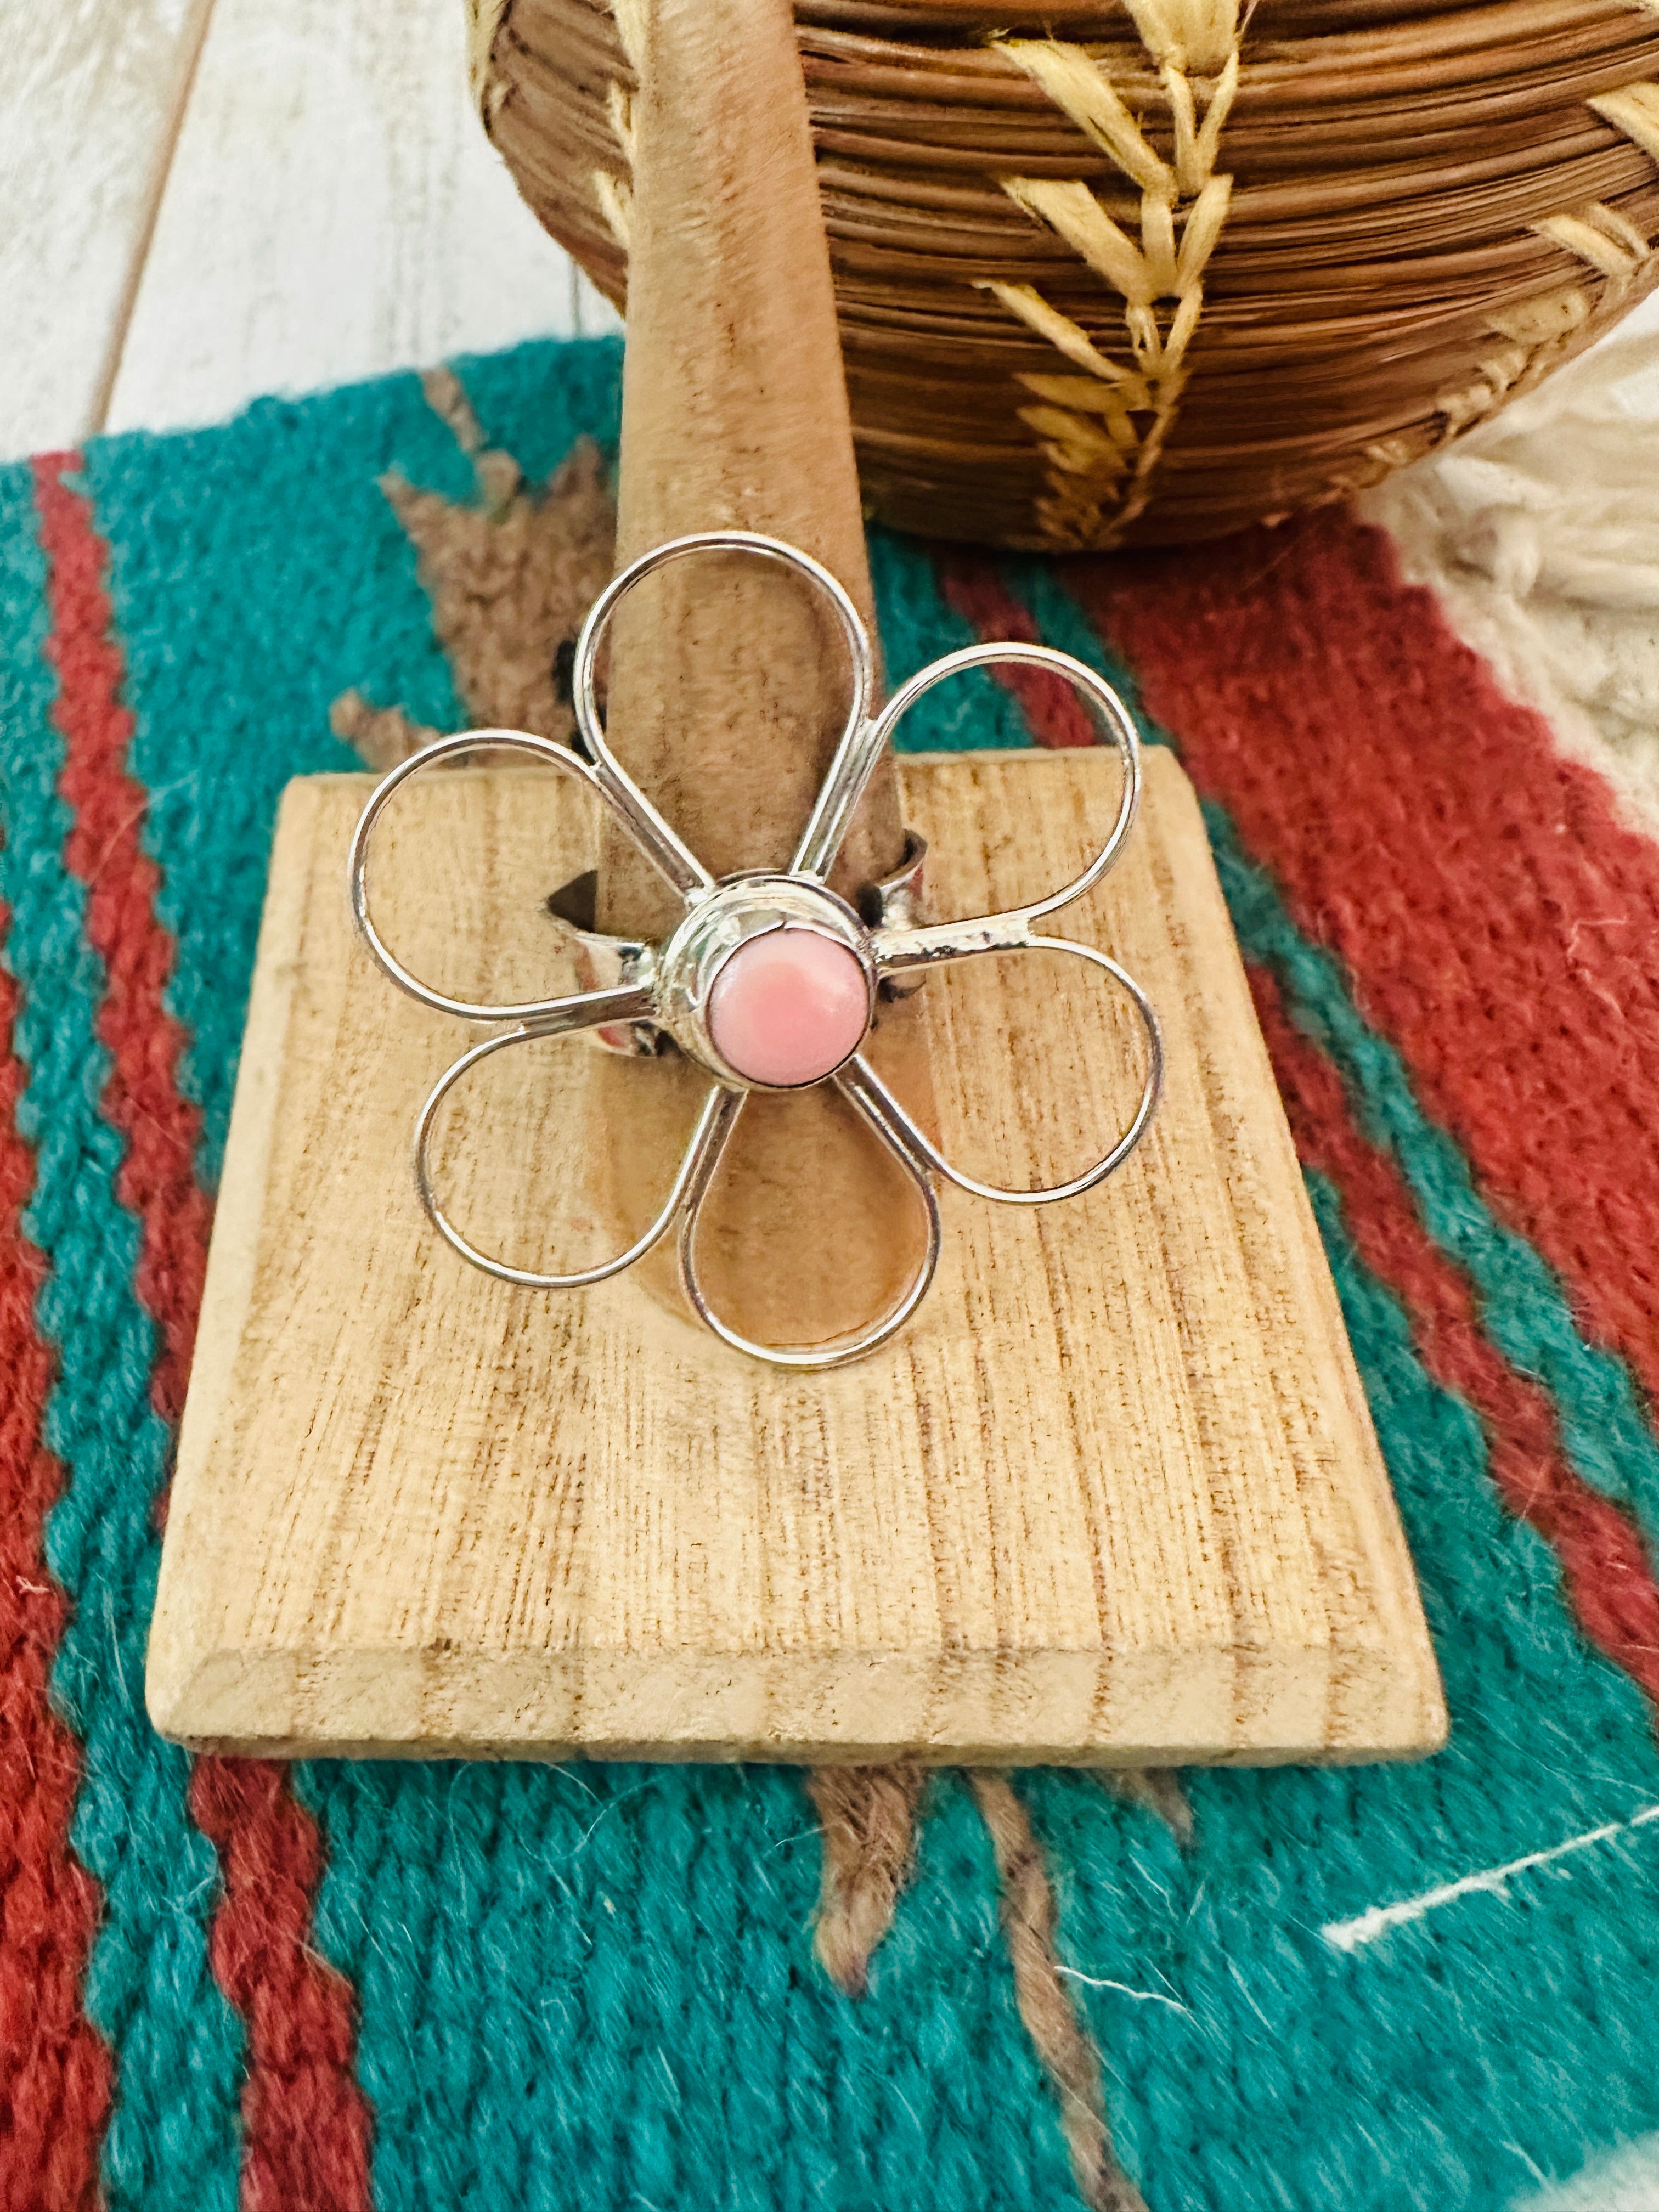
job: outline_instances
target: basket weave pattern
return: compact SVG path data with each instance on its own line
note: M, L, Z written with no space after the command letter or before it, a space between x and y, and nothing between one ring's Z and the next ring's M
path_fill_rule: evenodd
M800 0L797 11L862 477L872 511L901 528L1054 551L1195 538L1352 492L1443 443L1589 343L1659 278L1659 12L1615 0L1499 0L1455 12L1411 0L1266 0L1244 16L1235 0L1054 0L954 6L931 0ZM475 85L486 125L538 216L621 307L626 294L633 84L626 1L472 0Z

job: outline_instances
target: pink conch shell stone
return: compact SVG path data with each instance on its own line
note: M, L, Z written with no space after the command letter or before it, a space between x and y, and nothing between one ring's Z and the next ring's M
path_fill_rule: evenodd
M860 1044L868 1023L868 996L864 970L850 949L812 930L787 926L745 940L726 960L717 975L708 1001L708 1030L717 1050L731 1068L752 1082L783 1088L810 1085L834 1072Z

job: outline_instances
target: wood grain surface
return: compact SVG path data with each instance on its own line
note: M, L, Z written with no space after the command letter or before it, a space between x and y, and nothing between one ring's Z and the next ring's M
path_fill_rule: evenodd
M252 1753L1175 1763L1411 1755L1443 1741L1445 1715L1411 1568L1189 787L1160 753L1127 858L1102 891L1066 915L1073 935L1109 945L1152 991L1168 1033L1170 1085L1152 1134L1119 1177L1081 1202L1032 1212L950 1197L939 1280L908 1334L855 1367L807 1378L761 1370L662 1311L625 1277L580 1296L530 1296L469 1270L425 1226L410 1185L407 1135L420 1098L464 1036L392 990L350 934L343 855L368 780L316 777L290 787L279 831L149 1650L149 1705L162 1731L197 1746ZM1012 1181L1083 1163L1123 1115L1140 1079L1132 1027L1105 999L1022 955L933 975L923 993L945 1146L972 1170ZM465 770L410 792L380 868L380 909L412 962L454 989L544 990L555 969L538 895L582 862L593 831L552 777ZM489 1088L459 1098L439 1151L457 1218L514 1255L572 1264L592 1234L586 1048L568 1039L499 1054ZM902 764L905 812L932 842L933 911L969 915L1061 881L1115 803L1115 764L1088 751Z
M458 0L216 0L113 382L106 427L167 426L227 416L258 392L299 391L542 335L570 335L582 314L570 262L536 225L482 134L465 87L465 23Z
M70 445L101 422L134 289L163 184L210 0L86 0L76 7L13 7L5 14L6 56L0 78L0 455Z
M0 457L72 444L103 428L164 428L216 419L266 391L306 389L540 336L616 331L616 313L527 212L482 131L465 83L462 0L86 0L70 9L13 8L0 96Z

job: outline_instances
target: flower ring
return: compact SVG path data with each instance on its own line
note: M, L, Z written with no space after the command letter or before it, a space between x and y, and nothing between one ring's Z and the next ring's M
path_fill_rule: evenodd
M593 605L578 640L572 678L575 715L586 755L525 732L468 730L432 743L398 766L376 787L360 819L349 854L349 890L356 927L386 975L425 1007L470 1021L507 1025L465 1053L440 1078L416 1119L414 1166L420 1199L435 1229L464 1259L499 1279L531 1289L579 1289L623 1272L677 1228L679 1273L692 1310L726 1344L778 1366L811 1370L840 1364L881 1345L915 1311L932 1280L941 1243L936 1178L982 1199L1032 1206L1078 1196L1102 1182L1127 1158L1153 1117L1161 1086L1164 1055L1157 1017L1141 987L1111 957L1089 945L1038 933L1042 921L1097 884L1116 860L1138 810L1142 771L1136 727L1115 692L1084 663L1043 645L993 641L952 653L919 672L873 715L872 648L857 611L837 580L805 553L766 536L727 530L665 543L621 572ZM794 570L828 599L848 647L854 694L837 750L788 868L714 878L616 762L599 715L594 681L599 641L623 597L651 573L686 556L719 552L753 555ZM487 747L529 756L592 789L684 902L684 915L659 945L569 929L598 987L559 998L495 1005L459 1000L432 989L400 964L371 918L367 866L373 830L394 793L421 771ZM912 837L902 871L869 891L863 917L826 883L864 790L904 714L929 690L959 672L1004 661L1046 669L1074 686L1125 764L1124 788L1110 836L1081 873L1048 896L1008 911L930 927L915 912L922 846ZM880 986L945 962L1025 950L1068 953L1101 970L1127 995L1145 1027L1149 1053L1144 1088L1133 1117L1105 1155L1069 1182L1028 1191L987 1185L952 1166L885 1085L860 1050L875 1019ZM599 1030L624 1050L678 1049L712 1079L684 1155L660 1212L630 1247L599 1265L562 1275L516 1268L477 1249L447 1216L433 1185L430 1146L436 1116L447 1094L481 1061L511 1045L580 1030ZM819 1346L769 1346L744 1339L712 1310L696 1267L699 1212L750 1091L791 1092L832 1081L916 1185L927 1218L927 1249L914 1278L894 1307L858 1335Z

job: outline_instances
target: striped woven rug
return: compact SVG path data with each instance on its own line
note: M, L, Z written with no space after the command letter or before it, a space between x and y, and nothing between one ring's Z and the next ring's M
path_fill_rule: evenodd
M0 2212L1382 2212L1659 2203L1659 1449L1658 849L1632 797L1502 690L1378 532L1337 511L1187 556L1065 565L945 555L879 536L872 549L890 676L978 635L1042 636L1106 668L1194 778L1417 1564L1453 1714L1447 1753L1404 1770L810 1776L779 1770L194 1763L153 1736L142 1710L143 1646L276 798L290 775L394 757L420 732L495 720L566 729L554 668L608 562L619 360L604 345L543 347L289 404L192 436L118 438L0 473ZM905 726L919 748L1086 742L1066 697L1030 675L935 693Z

